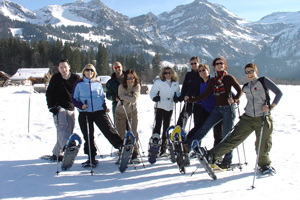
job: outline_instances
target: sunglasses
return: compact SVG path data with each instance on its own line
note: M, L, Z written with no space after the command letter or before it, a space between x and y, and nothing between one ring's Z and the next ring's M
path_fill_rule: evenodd
M172 73L170 72L164 72L165 75L170 74Z
M117 66L112 68L116 69L120 69L122 67L120 66Z
M88 71L93 72L95 71L92 69L85 69L86 72L90 72Z
M225 63L221 62L218 62L220 63L215 63L215 66L219 65L223 65Z
M198 71L200 72L198 73L206 71L206 69L203 69Z
M245 74L253 74L254 72L254 70L249 70L251 71L245 71Z
M192 63L189 63L192 65L190 66L195 65L198 63L196 62Z
M133 77L127 77L127 80L132 80L136 78Z

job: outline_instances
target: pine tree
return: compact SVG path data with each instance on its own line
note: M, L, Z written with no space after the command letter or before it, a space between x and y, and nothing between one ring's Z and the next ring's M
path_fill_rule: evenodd
M158 75L158 74L160 71L160 67L162 60L162 59L159 53L157 52L154 57L152 61L152 68L154 77L153 78Z

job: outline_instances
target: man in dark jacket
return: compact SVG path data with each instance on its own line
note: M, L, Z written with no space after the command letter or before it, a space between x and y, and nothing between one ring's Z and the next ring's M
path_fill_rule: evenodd
M58 69L59 73L53 75L49 83L46 93L46 98L49 111L53 113L53 117L54 121L57 131L57 142L53 149L53 154L50 159L53 160L57 160L57 158L61 161L63 157L62 154L62 150L67 142L69 137L73 132L74 127L75 123L74 106L71 99L74 83L81 79L79 76L70 72L70 66L67 59L61 59L59 62Z
M203 80L200 76L198 70L200 62L200 60L198 56L193 56L190 60L191 67L191 71L186 73L184 81L181 90L181 95L180 99L187 99L184 97L188 96L189 98L194 97L200 95L200 83L204 82ZM194 123L198 121L199 116L197 115L199 107L202 107L198 104L194 103L187 103L187 108L183 107L177 122L177 125L180 125L184 130L188 120L192 113L194 114Z
M114 72L111 76L111 78L106 84L106 98L110 100L112 100L112 111L114 120L115 122L115 109L118 102L119 101L118 96L118 88L122 81L122 80L124 73L122 65L120 62L116 62L113 64L113 68Z

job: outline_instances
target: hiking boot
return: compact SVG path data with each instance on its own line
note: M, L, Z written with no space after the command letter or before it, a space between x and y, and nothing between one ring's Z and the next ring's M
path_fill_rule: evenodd
M133 152L131 160L133 164L137 164L141 163L141 161L138 157L138 154L135 152Z
M222 163L217 165L219 166L219 167L223 169L230 169L231 167L231 165L227 163Z
M159 155L161 156L159 157L168 157L168 153L167 153L165 148L163 149L162 149Z
M53 155L49 157L49 160L53 161L57 161L57 157L54 153ZM64 160L63 159L63 156L59 156L58 159L60 161Z
M259 171L263 174L276 174L276 171L272 166L268 165L263 165L263 166L259 168Z

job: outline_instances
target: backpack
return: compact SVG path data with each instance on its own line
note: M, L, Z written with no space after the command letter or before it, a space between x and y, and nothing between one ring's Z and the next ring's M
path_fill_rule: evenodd
M264 80L265 82L265 77L260 77L256 80L260 81L265 91L266 97L266 102L269 107L270 105L270 101L269 90L265 85ZM250 82L246 83L245 83L242 88L242 92L243 91L244 87L248 85L249 83Z

